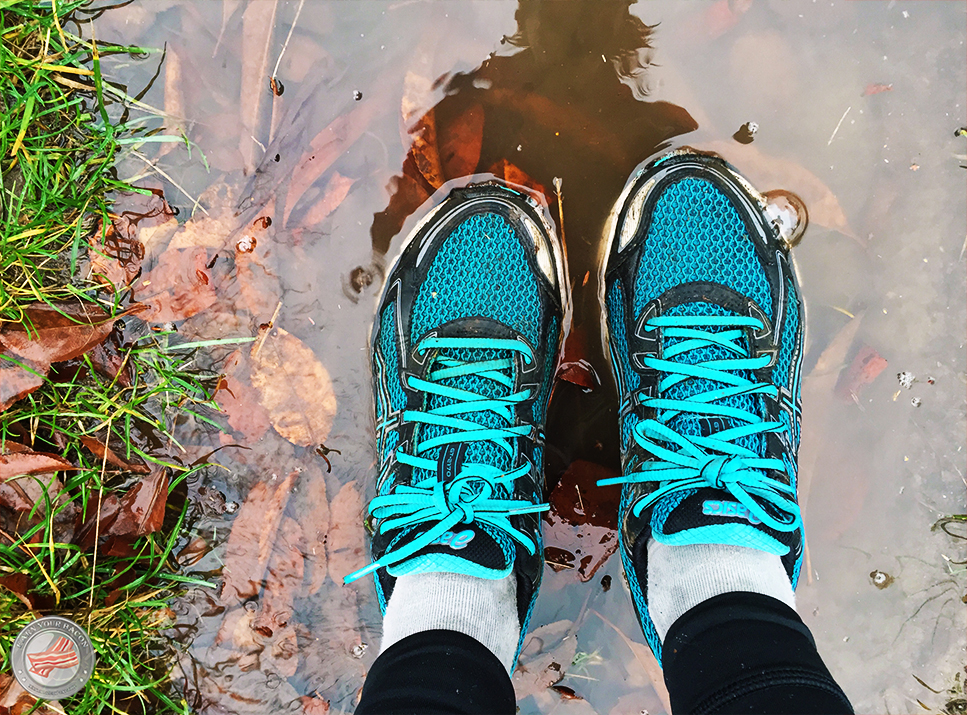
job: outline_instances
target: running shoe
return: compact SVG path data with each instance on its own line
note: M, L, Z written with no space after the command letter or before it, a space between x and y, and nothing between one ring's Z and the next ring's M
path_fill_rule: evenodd
M369 505L373 563L345 578L347 583L373 572L379 604L384 612L397 577L424 572L452 572L494 580L516 573L520 623L524 634L544 567L540 512L545 511L543 466L544 422L569 303L563 248L537 199L493 182L455 190L414 228L387 279L372 333L372 359L378 468L376 495Z
M619 518L620 553L635 607L648 643L661 662L661 643L647 608L648 590L646 561L648 539L672 545L715 543L755 548L780 556L794 588L801 568L804 537L796 493L798 448L800 435L800 378L804 317L795 272L780 221L765 198L721 158L685 148L659 158L632 177L612 211L601 282L606 341L620 402L622 476L598 484L622 484Z

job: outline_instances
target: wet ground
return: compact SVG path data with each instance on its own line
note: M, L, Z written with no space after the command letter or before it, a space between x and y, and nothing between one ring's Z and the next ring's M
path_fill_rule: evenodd
M176 286L155 315L192 339L258 337L264 345L215 346L198 360L227 374L222 435L198 418L186 419L181 435L187 463L220 448L190 492L197 503L189 546L181 555L185 573L217 580L224 563L235 574L222 592L195 588L175 604L184 650L179 679L195 709L210 713L285 711L350 711L379 644L380 618L369 582L338 586L339 577L363 562L361 506L371 493L374 458L367 339L384 268L429 197L465 175L489 173L545 189L555 222L562 213L576 312L564 359L578 365L559 383L550 407L546 476L558 488L544 584L532 624L545 646L524 651L529 672L516 676L521 712L658 713L664 709L616 558L605 561L614 512L591 482L618 466L614 392L599 343L597 263L604 218L632 168L663 148L685 144L722 153L761 190L788 189L805 199L812 223L795 253L808 312L801 473L810 560L796 599L826 661L859 712L912 712L922 702L940 709L952 696L929 692L913 676L944 692L965 665L965 541L930 527L945 515L965 512L965 254L967 137L954 135L967 116L964 3L745 0L681 3L624 3L397 2L183 2L151 0L108 11L94 25L99 39L167 49L136 58L114 57L105 70L135 93L158 75L131 114L192 144L146 143L121 168L164 193L178 217L139 225L156 286L139 286L138 298L149 299L166 279ZM277 396L270 386L281 378L301 394Z

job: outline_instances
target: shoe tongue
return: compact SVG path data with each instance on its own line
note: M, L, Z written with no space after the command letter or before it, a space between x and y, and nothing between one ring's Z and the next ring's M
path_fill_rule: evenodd
M669 427L683 436L697 435L707 437L745 423L727 417L689 413L681 413L668 422ZM676 384L663 394L664 399L685 400L708 391L720 389L730 386L725 383L703 378L688 378ZM710 361L739 358L736 354L716 344L708 344L673 357L669 361L692 365ZM675 306L663 313L668 316L737 316L734 312L715 304L704 302L694 302ZM714 404L735 408L760 415L761 409L755 396L742 395L714 401ZM758 454L764 454L765 443L760 434L737 439L736 444L752 450ZM736 370L730 372L746 379L755 380L750 370ZM662 346L666 349L684 340L683 338L666 338ZM744 337L734 342L743 347L748 355L748 339ZM710 327L701 329L713 333L731 329L727 327ZM667 411L659 409L659 417Z
M673 545L716 543L754 548L781 556L789 552L788 536L775 531L764 524L742 504L730 494L713 488L699 488L669 495L656 504L652 521L651 537L660 542Z
M789 547L777 539L780 535L764 525L727 491L706 487L670 494L656 504L653 512L652 537L661 542L678 545L687 544L716 543L749 546L780 555L788 553ZM699 435L707 437L745 423L727 417L689 413L682 413L670 420L667 426L684 436ZM703 378L689 378L673 386L662 397L674 400L684 400L705 392L728 387L725 383ZM671 361L690 365L716 360L735 359L739 356L716 344L708 344L673 357ZM677 305L664 313L669 316L734 316L739 314L707 301ZM756 396L742 395L714 401L719 404L761 415L762 409ZM765 455L765 441L761 434L737 439L734 443L747 448L760 455ZM750 380L755 379L750 370L735 370L731 373ZM666 348L681 342L684 338L666 338L662 346ZM733 342L749 351L748 339L744 337ZM713 333L731 329L727 327L700 328ZM668 447L677 451L675 444ZM659 416L667 410L659 410Z
M458 524L407 560L388 569L393 577L415 573L444 571L488 578L500 578L507 575L513 566L514 548L509 538L498 530L473 522ZM446 486L458 477L464 464L485 464L506 472L515 467L511 455L492 441L449 443L423 452L418 455L436 462L436 470L413 468L412 483L428 480L437 481ZM514 333L509 328L487 318L465 318L444 325L434 331L438 337L513 339ZM438 384L468 391L489 398L507 397L513 390L480 374L470 374L438 380ZM446 368L441 358L448 358L465 362L480 362L511 357L515 359L515 353L498 349L449 348L438 351L429 373ZM507 422L498 415L488 411L461 413L457 418L474 422L488 428L507 427ZM423 424L418 431L418 440L422 443L435 437L454 432L451 428ZM430 411L457 402L452 398L428 393L424 411ZM417 537L427 529L419 526L402 537L406 542ZM494 497L509 497L506 487L498 486ZM513 377L512 371L506 369L503 373Z
M438 478L446 484L457 476L463 463L470 463L490 465L507 472L515 466L508 452L491 441L478 441L445 445L422 452L420 456L437 462L437 471L415 468L413 474L413 482ZM434 331L438 337L485 338L509 339L513 337L513 331L489 318L463 318L442 326ZM513 390L479 373L441 379L437 384L468 391L489 398L507 397ZM465 362L476 362L515 357L514 353L504 350L468 348L448 348L439 351L429 373L445 368L443 357ZM481 411L455 415L459 419L467 420L488 428L507 427L506 421L491 411ZM433 438L454 432L451 428L424 424L418 430L419 442L423 443ZM428 393L424 411L428 412L455 403L453 398ZM512 371L502 371L512 377ZM459 454L459 463L454 461ZM449 471L444 468L448 463Z

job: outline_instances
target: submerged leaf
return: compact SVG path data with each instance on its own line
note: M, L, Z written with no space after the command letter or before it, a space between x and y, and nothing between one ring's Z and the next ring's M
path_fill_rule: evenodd
M140 301L148 306L141 316L146 322L162 323L180 321L199 313L214 304L217 298L208 270L209 257L206 249L198 247L183 249L169 249L160 256L158 262L146 276L137 284L148 295L139 297Z
M297 445L312 446L324 443L329 435L336 409L336 400L329 374L310 349L299 339L279 327L271 331L264 341L256 342L252 349L252 383L259 390L262 405L267 409L273 426L282 437Z
M344 578L365 565L366 559L366 538L363 523L363 502L355 482L349 482L342 487L331 503L331 525L328 541L328 571L333 581L338 584L342 584Z

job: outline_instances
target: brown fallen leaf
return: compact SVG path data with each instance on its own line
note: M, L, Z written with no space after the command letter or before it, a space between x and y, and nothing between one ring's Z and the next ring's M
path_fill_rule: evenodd
M549 497L551 509L544 518L545 561L556 570L568 569L582 582L588 582L616 551L618 544L615 517L621 492L617 487L601 488L596 487L597 480L617 476L611 469L584 460L575 460L568 467Z
M302 597L309 596L317 593L325 581L328 572L327 559L327 544L330 526L330 512L324 476L319 468L311 464L303 474L299 482L297 498L294 502L297 521L301 525L305 541L305 576Z
M208 266L209 257L206 249L197 247L184 249L169 249L160 256L156 266L135 285L146 294L138 297L139 301L148 307L140 316L147 322L160 323L181 321L205 310L216 302L217 297Z
M873 382L876 378L887 366L888 362L873 348L865 344L857 353L848 368L841 373L835 388L837 396L844 401L855 401L864 386Z
M41 452L17 449L17 451L0 455L0 484L19 476L50 473L58 471L71 471L79 469L68 461L57 455Z
M868 96L892 90L894 85L890 84L885 84L871 83L866 86L861 96Z
M490 168L488 171L498 178L508 183L525 187L537 192L545 197L551 195L544 186L535 180L528 174L511 162L509 162L506 158L502 158Z
M120 507L120 501L115 493L104 494L102 499L96 492L88 501L86 511L80 511L77 516L79 524L76 529L75 541L84 551L93 547L97 538L105 536L117 518Z
M78 438L83 445L97 457L101 460L106 460L110 464L119 467L124 470L140 474L151 474L151 468L144 464L139 462L132 462L123 458L118 455L97 438L87 435L83 435Z
M253 628L269 639L288 625L293 613L294 602L302 584L304 573L304 539L302 529L298 522L290 517L285 516L275 540L267 566L265 578L265 588L261 604L261 610L253 622Z
M363 502L355 482L349 482L342 487L330 504L331 514L331 524L328 541L328 573L335 583L341 585L346 576L366 565L366 538L363 523Z
M301 696L299 700L302 706L302 715L328 715L330 708L330 702L317 695L310 696Z
M219 381L215 396L216 401L221 409L226 413L230 427L244 437L246 442L253 443L261 439L272 426L268 411L261 405L259 392L248 383L248 360L247 353L235 350L224 362L224 373Z
M252 348L251 361L251 373L252 383L260 393L262 405L266 408L273 426L280 435L295 445L312 446L325 443L331 429L336 409L336 400L329 374L310 349L299 339L280 328L271 329L264 341L257 341Z
M31 304L24 309L22 322L0 321L0 412L41 385L52 364L69 360L79 357L106 339L113 329L113 320L98 306L88 303L61 303L54 307L43 303Z
M661 667L648 645L632 640L610 621L592 608L591 612L598 616L604 623L613 629L629 649L651 683L662 703L666 712L671 713L670 699L663 675Z
M835 230L852 239L865 248L867 242L855 234L836 196L822 180L799 164L791 160L763 154L755 144L742 145L735 142L714 141L697 148L717 153L732 164L754 185L763 191L777 189L787 190L799 196L807 206L810 222Z
M13 676L3 673L0 677L0 715L52 715L65 713L57 700L39 706L37 698L27 692Z
M241 44L242 67L240 91L240 110L244 131L239 140L239 149L243 157L245 174L249 175L253 172L258 161L256 157L260 115L269 75L269 53L276 20L278 0L268 0L264 2L248 3L243 13Z
M419 170L429 184L435 189L443 185L447 180L466 176L476 172L481 153L484 121L484 111L481 105L474 103L464 108L458 116L439 122L435 108L424 114L411 130L413 141L410 151Z
M272 545L294 482L298 472L293 472L279 483L259 482L252 488L234 520L225 550L221 596L222 602L227 604L256 596L260 591L266 566L271 553Z
M577 651L577 639L572 631L573 621L562 620L537 628L529 634L522 649L517 668L512 677L515 693L518 703L525 698L542 692L562 679L572 662Z
M313 226L319 223L336 210L345 199L356 180L352 178L343 176L336 170L329 180L321 198L312 207L301 222L305 226Z
M137 537L158 531L162 526L168 495L168 479L163 468L157 468L154 472L135 483L120 500L117 516L107 532L112 536L120 536Z

